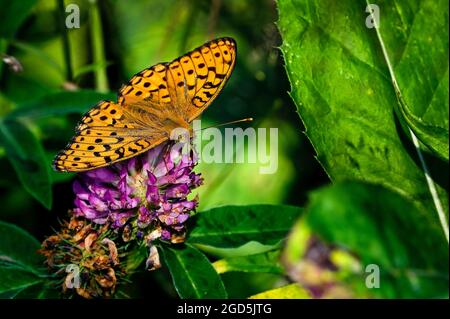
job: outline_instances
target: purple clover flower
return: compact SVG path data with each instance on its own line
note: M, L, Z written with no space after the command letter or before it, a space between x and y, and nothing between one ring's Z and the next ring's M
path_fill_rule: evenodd
M143 154L107 167L97 169L80 174L78 179L73 183L73 189L76 195L74 214L88 219L97 224L111 223L111 228L120 229L127 225L131 225L136 230L136 238L140 239L147 235L148 244L156 238L167 240L176 241L175 237L184 234L184 224L198 204L197 198L189 200L188 196L193 189L201 185L203 180L200 175L195 173L193 169L197 162L197 155L193 149L187 154L182 153L180 144L171 141L162 144Z

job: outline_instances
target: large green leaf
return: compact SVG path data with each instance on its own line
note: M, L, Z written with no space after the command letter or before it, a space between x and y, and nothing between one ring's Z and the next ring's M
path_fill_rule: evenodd
M26 289L44 282L41 276L41 270L42 260L41 256L36 253L40 246L38 241L28 233L14 225L2 222L0 224L0 296L4 298L13 298Z
M280 18L278 24L283 38L282 48L292 89L291 94L306 128L306 133L316 150L318 159L333 180L356 179L384 185L413 201L420 210L427 213L428 222L448 230L448 199L445 181L440 176L447 175L448 167L444 166L438 174L425 171L412 144L403 137L394 111L397 107L397 97L377 35L374 30L366 27L366 3L362 1L318 1L278 0ZM380 24L386 24L382 34L398 33L404 36L404 29L421 33L420 37L428 38L436 27L411 28L415 11L407 8L410 1L396 7L397 2L391 1L381 4ZM414 64L394 54L393 61L396 70L398 64L400 87L410 80L419 83L422 77L429 77L435 87L445 73L436 66L417 70ZM426 93L414 86L415 93L405 88L405 97L410 105L428 102L431 92L436 92L436 99L441 98L443 87L438 85L436 89L427 88ZM447 120L442 116L448 107L448 102L431 104L425 117L429 123L431 118L444 127ZM431 45L424 46L420 50L412 48L423 43L415 41L408 43L405 53L416 56L415 60L425 58L417 55ZM426 55L426 59L433 59L433 53L441 61L447 52L437 52L433 49ZM436 25L441 25L445 10L438 15ZM422 12L431 22L435 17L428 11ZM389 40L388 48L397 45L397 41ZM425 173L431 177L428 184ZM425 7L433 6L430 0ZM395 12L395 21L390 21ZM419 99L420 93L425 95ZM432 196L436 188L436 196Z
M280 242L284 238L295 221L300 215L302 211L299 207L280 205L250 205L248 206L223 206L199 213L194 218L196 224L188 236L187 242L223 248L236 248L254 240L264 245L274 245Z
M21 121L10 119L0 120L0 143L5 148L8 158L15 170L22 184L27 191L47 208L50 209L52 204L52 194L50 168L50 163L46 161L45 153L40 142L25 124Z
M377 32L379 43L385 47L385 60L392 68L391 77L400 99L400 112L409 126L424 144L430 148L435 154L448 161L449 152L448 133L449 102L448 95L448 48L449 44L448 23L448 1L443 0L431 1L420 0L410 1L388 1L384 0L376 2L381 11L380 27L373 30Z
M9 38L13 37L16 31L20 26L31 10L37 1L38 0L22 0L18 1L0 0L0 37Z
M448 273L449 267L448 248L444 235L440 232L436 232L423 216L418 212L416 207L401 196L380 186L357 182L342 182L312 193L310 203L307 208L306 221L313 233L317 233L324 240L329 243L335 244L356 254L360 259L364 269L371 264L378 266L380 271L380 288L365 289L366 293L372 294L380 297L419 298L444 297L448 295ZM358 283L359 290L364 289L366 277L369 273L362 273ZM299 226L296 231L303 231ZM289 242L288 246L296 247Z
M190 245L178 245L178 247L174 246L161 246L163 253L164 259L171 273L175 288L181 298L185 299L194 298L226 298L227 294L221 279L205 255L199 251L194 247Z
M103 100L114 100L116 94L112 93L101 93L90 90L81 90L79 91L63 91L49 94L39 99L21 105L15 110L8 114L8 118L19 117L24 117L35 118L49 116L63 115L75 113L83 113L87 111L100 101Z

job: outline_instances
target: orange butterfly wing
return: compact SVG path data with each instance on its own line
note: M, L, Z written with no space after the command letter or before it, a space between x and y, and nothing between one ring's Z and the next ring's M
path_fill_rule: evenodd
M144 70L133 76L129 83L120 90L119 97L119 104L132 104L141 100L149 101L154 105L159 105L166 108L170 108L172 113L182 117L185 121L190 122L200 115L213 101L217 96L230 77L235 65L237 49L235 40L231 38L221 38L211 41L176 59L169 63L161 63Z
M96 106L83 116L77 128L77 133L72 139L70 143L56 157L53 162L54 168L59 171L71 171L75 172L88 170L108 165L126 158L132 157L145 151L150 148L156 146L167 139L162 132L158 130L151 131L146 127L144 128L139 122L127 119L124 115L124 109L119 105L113 102L101 101Z
M209 42L179 58L169 63L160 63L142 71L131 78L128 84L119 89L118 103L102 101L83 116L77 128L77 133L67 147L58 154L53 163L55 169L61 171L84 171L108 165L140 154L167 140L172 129L179 126L185 126L201 114L212 102L217 96L229 78L234 67L236 59L236 42L230 38L221 38Z

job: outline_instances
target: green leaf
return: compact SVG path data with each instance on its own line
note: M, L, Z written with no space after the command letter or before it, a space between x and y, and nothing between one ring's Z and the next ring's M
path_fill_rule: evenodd
M448 92L448 61L449 57L448 50L449 43L448 24L448 1L443 0L431 1L384 1L376 2L382 9L381 21L379 29L374 29L377 33L379 42L386 50L385 60L391 67L390 75L399 97L399 110L408 125L422 142L438 156L447 161L449 157L448 128L449 107Z
M96 73L98 70L105 69L109 66L113 64L111 61L107 61L103 62L95 63L83 66L82 66L75 72L74 73L74 78L77 79L81 77L81 76L91 72Z
M17 41L10 41L11 48L12 47L13 47L23 51L28 54L37 58L44 62L49 66L53 68L56 71L61 74L64 74L64 71L60 64L50 55L45 52L45 51L38 48L28 43ZM23 83L24 79L25 78L20 78L21 83Z
M195 298L227 298L227 294L225 288L221 279L205 255L192 246L188 244L187 245L167 246L165 245L161 246L164 258L171 274L175 288L180 297L184 299Z
M251 272L270 273L283 274L284 270L279 261L280 255L280 250L276 250L260 254L256 254L247 256L243 256L227 258L219 260L213 263L213 265L217 272L220 274L227 272L235 271L242 272Z
M399 95L399 107L398 109L406 122L408 126L406 128L410 127L420 140L425 145L436 155L442 159L448 162L449 160L449 154L448 131L446 128L440 127L426 122L421 118L412 113L408 106L404 101L403 97ZM447 87L448 87L448 82L446 83ZM437 92L436 95L440 95ZM448 117L448 115L443 115ZM448 73L447 76L448 79Z
M1 236L0 245L0 263L11 266L12 265L28 270L35 273L37 268L42 264L42 256L38 255L37 251L40 247L40 243L31 235L22 229L14 225L0 221L0 232Z
M42 264L42 257L36 253L40 247L40 243L32 236L23 230L14 225L2 222L0 222L0 232L1 236L0 241L0 296L4 298L13 298L24 290L32 286L42 283L41 272L40 268Z
M14 111L8 114L8 118L19 117L37 118L41 117L63 115L77 113L83 113L87 111L102 100L115 100L115 93L101 93L90 90L82 90L78 91L65 91L48 94L42 98L21 105Z
M304 218L300 218L295 224L290 231L289 236L284 249L283 258L286 264L292 265L296 263L304 256L307 251L308 247L308 243L311 237L309 226L305 225Z
M15 170L23 186L28 192L48 209L50 209L52 204L52 194L50 168L51 164L47 162L44 150L40 142L23 122L16 120L7 119L5 120L0 120L0 143L4 146L8 158Z
M49 281L40 281L35 284L25 287L26 288L16 290L11 292L13 296L11 294L9 298L20 299L61 299L61 287L53 285L49 285Z
M191 243L199 244L223 248L235 248L243 245L251 241L255 241L265 245L274 245L280 242L284 238L295 221L301 215L302 209L298 207L282 205L252 205L248 206L223 206L199 213L194 218L196 223L192 230L188 236L187 241Z
M38 0L26 0L16 1L0 0L0 37L7 38L12 38L15 34L17 30L28 15L32 8Z
M16 298L27 289L36 285L42 284L43 280L44 279L40 278L34 273L17 268L3 267L5 266L0 265L0 298L4 299L5 298L11 299Z
M221 258L229 258L245 256L256 254L264 253L278 248L281 246L281 241L273 245L264 245L256 241L250 241L242 245L234 248L220 248L212 246L200 244L193 244L198 248L207 254Z
M362 1L318 1L278 0L279 16L278 24L283 40L282 50L292 90L291 95L306 129L306 133L315 148L318 159L333 181L355 179L380 184L408 198L422 211L427 212L428 222L448 231L448 194L444 183L433 183L443 175L447 175L448 167L437 173L425 172L414 148L404 137L396 116L397 96L375 31L366 27L366 3ZM404 7L416 1L400 2L390 1L380 3L380 25L386 24L384 31L404 36L404 32L413 22L414 10ZM400 63L402 53L397 56L391 58L396 69L397 63L402 73L401 85L410 80L420 82L422 77L431 77L434 84L440 79L434 67L418 73L414 64L404 67ZM421 103L428 98L410 100L423 93L420 88L413 93L406 93L408 103ZM426 34L431 30L424 26L420 31L414 25L414 31ZM432 107L448 108L448 102ZM442 11L438 19L440 24L446 11ZM431 176L430 184L427 183L425 173ZM436 109L432 114L444 114ZM447 123L442 116L440 125ZM403 7L406 12L395 12ZM400 23L399 17L408 16ZM429 20L434 20L433 16L427 14ZM421 46L412 42L408 46ZM398 41L392 41L391 48ZM427 96L432 92L427 88ZM420 49L426 51L427 45ZM436 187L436 196L432 196Z
M249 299L311 299L311 296L308 291L298 285L298 284L294 283L294 284L287 285L282 287L266 291L249 297Z
M399 195L380 186L357 182L342 182L312 193L310 203L307 209L306 221L313 233L319 234L322 239L329 243L335 244L356 254L360 259L364 269L372 263L380 268L380 288L366 289L366 291L380 297L411 298L428 298L445 296L448 292L448 272L449 268L448 247L442 232L437 231L418 210L415 206ZM367 274L360 274L359 287L364 287ZM296 230L301 232L301 227Z

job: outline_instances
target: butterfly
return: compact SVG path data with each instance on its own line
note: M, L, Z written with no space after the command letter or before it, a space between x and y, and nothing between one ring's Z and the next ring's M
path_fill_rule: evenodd
M53 162L54 170L61 171L80 172L106 166L138 155L168 140L172 130L179 127L189 129L190 123L206 109L219 94L229 78L235 66L237 49L235 40L228 37L214 39L169 63L159 63L136 74L119 90L117 102L101 101L84 115L76 128L76 134L64 150L58 153Z

